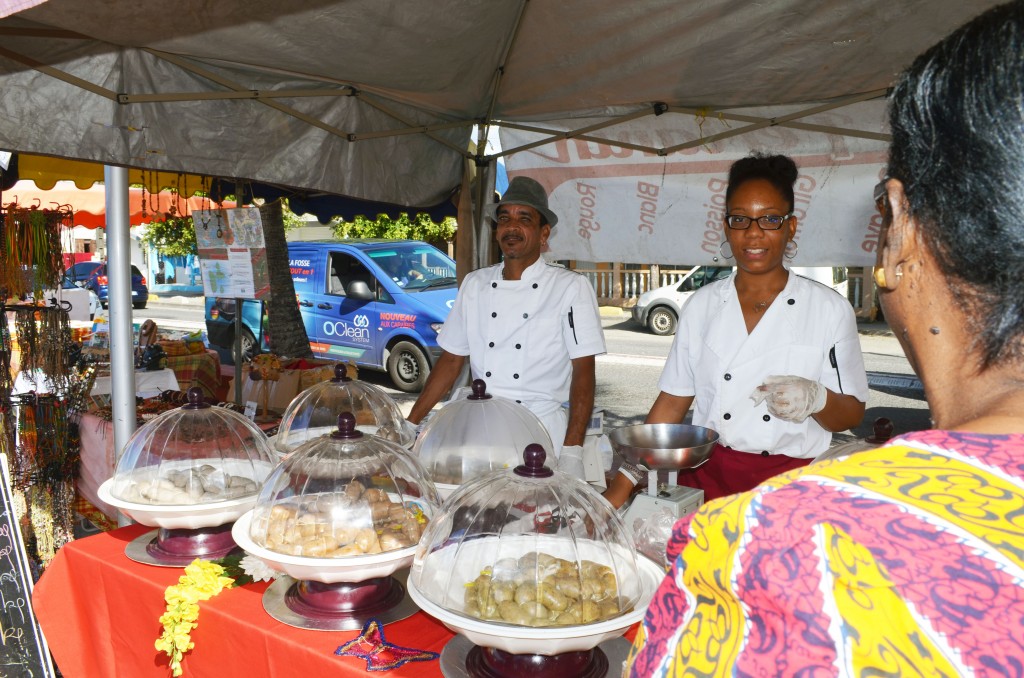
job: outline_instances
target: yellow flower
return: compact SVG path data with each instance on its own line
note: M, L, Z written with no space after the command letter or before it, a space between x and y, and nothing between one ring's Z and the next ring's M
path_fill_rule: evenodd
M208 599L233 585L234 579L224 576L224 568L212 562L196 559L185 568L185 572L176 585L168 586L165 592L166 611L160 616L159 621L164 630L161 635L155 642L155 646L158 651L168 655L173 677L181 676L183 672L181 665L183 655L194 647L190 632L198 625L199 601Z

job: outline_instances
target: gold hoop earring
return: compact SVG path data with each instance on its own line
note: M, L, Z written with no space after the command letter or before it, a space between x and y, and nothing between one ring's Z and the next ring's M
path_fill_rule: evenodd
M876 268L873 275L874 280L877 287L881 289L888 289L886 282L885 273L883 268Z

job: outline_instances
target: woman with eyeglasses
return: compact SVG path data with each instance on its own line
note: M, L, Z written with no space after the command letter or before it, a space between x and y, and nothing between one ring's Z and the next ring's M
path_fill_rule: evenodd
M673 566L649 606L631 658L630 676L726 675L817 676L1021 676L1024 671L1024 159L1024 1L1017 0L984 13L917 58L891 91L889 113L892 140L882 198L883 218L876 275L886 316L925 388L935 429L904 434L883 446L773 478L754 490L712 504L676 524L667 552Z
M718 431L720 440L709 460L697 469L679 473L679 484L703 489L705 501L751 489L765 479L805 465L829 448L832 433L856 426L863 420L868 387L852 305L831 288L788 271L784 263L796 252L797 219L793 214L797 168L792 159L781 155L753 155L735 162L730 169L726 198L724 257L735 260L736 274L698 289L682 309L675 338L659 384L661 391L646 419L647 423L681 423L692 405L692 423ZM615 506L623 504L644 473L624 464L604 495Z

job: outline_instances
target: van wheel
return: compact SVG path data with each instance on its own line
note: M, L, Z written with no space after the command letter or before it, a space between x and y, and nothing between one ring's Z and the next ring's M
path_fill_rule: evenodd
M248 363L258 352L256 340L252 333L247 329L242 327L241 346L242 353L241 364ZM240 364L237 356L235 353L235 348L234 341L232 341L231 350L235 365Z
M648 318L648 326L652 333L661 336L671 335L675 333L677 321L675 314L670 309L663 307L659 307L651 312Z
M407 341L400 341L391 348L387 362L387 368L390 378L398 389L404 392L418 392L422 390L430 371L429 363L423 351L414 343Z

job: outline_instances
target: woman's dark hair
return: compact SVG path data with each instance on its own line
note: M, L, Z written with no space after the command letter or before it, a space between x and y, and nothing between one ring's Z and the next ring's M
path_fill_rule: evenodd
M935 257L962 310L975 326L971 328L982 350L982 368L1021 356L1024 333L1024 64L1024 1L1016 0L983 13L919 56L900 78L891 95L889 113L892 136L888 173L904 183L909 213L921 224L924 242Z
M779 192L789 204L788 211L792 211L795 203L793 187L798 176L798 172L795 162L787 156L756 153L736 161L730 168L728 183L725 198L728 205L735 190L746 181L760 179L770 182Z

